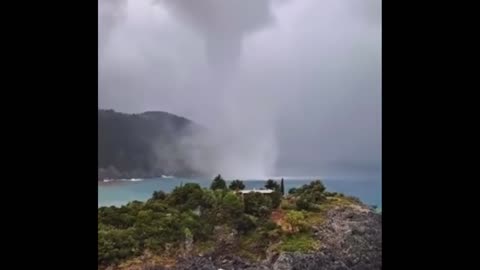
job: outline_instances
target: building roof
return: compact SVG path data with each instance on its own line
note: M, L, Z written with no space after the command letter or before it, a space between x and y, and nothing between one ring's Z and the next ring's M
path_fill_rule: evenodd
M240 190L239 192L244 194L247 193L255 192L258 193L272 193L273 191L274 190L266 189L262 189L256 190L258 189L254 189L250 190Z

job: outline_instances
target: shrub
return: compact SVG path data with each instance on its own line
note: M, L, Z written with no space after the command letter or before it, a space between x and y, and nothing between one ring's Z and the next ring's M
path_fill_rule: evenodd
M324 195L327 197L333 197L337 196L337 192L324 192Z
M260 193L256 193L254 192L252 193L248 193L244 195L245 211L245 213L253 215L259 217L264 217L268 216L271 212L272 206L272 202L270 197Z
M121 260L129 258L139 254L138 244L135 240L133 236L133 230L129 229L125 230L114 229L107 231L99 231L98 238L98 263L107 265L110 264L116 264Z
M144 209L149 210L151 210L155 212L166 212L169 207L164 201L156 200L150 200L145 204Z
M296 209L295 208L295 204L294 204L287 200L282 200L281 204L280 205L281 209L288 210Z
M310 235L306 234L294 234L287 237L286 237L280 246L280 250L288 252L306 252L311 251L316 249L316 244L317 244L313 238Z
M311 200L309 199L305 196L302 196L298 198L296 202L296 207L300 210L308 210L312 209Z
M218 210L224 212L223 216L229 218L227 219L232 219L239 216L243 214L244 208L244 204L242 200L237 196L231 192L228 192L223 198L220 203L219 208Z
M326 199L325 187L319 179L303 186L295 191L294 196L298 196L297 205L298 208L307 210L312 209L314 204L318 204L322 202Z
M256 228L256 224L255 223L249 216L245 215L242 214L239 218L235 220L234 225L235 229L240 233L245 234L252 230Z
M311 183L303 185L303 186L297 189L296 189L295 193L301 194L306 193L323 193L326 189L321 180L315 180L317 181L312 181Z
M177 207L182 210L189 209L195 209L202 204L203 191L199 184L193 183L187 183L187 184L175 188L172 192L167 198L169 205Z
M272 208L275 209L279 207L282 200L282 195L279 191L275 191L269 194L270 199L271 197L272 204Z
M292 210L287 212L286 217L285 217L287 222L291 225L292 229L292 231L297 232L305 225L305 218L304 214L300 211L299 211Z
M273 230L278 229L279 226L274 222L270 220L266 220L262 225L263 229L267 231L269 231Z

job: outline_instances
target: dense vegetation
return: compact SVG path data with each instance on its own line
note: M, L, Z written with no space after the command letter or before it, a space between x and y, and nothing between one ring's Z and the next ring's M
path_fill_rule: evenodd
M327 197L325 193L326 188L321 181L317 180L303 186L290 192L289 193L294 195L298 197L296 204L299 209L310 210L315 208L319 204L324 201Z
M234 190L243 190L245 188L245 184L244 186L243 181L239 180L234 180L234 182L233 180L229 186L229 189Z
M119 113L112 110L98 110L98 180L105 178L137 178L167 175L189 175L197 173L188 164L185 153L189 152L193 146L182 143L183 136L202 130L190 120L164 112L147 112L140 114L129 114Z
M321 215L314 214L314 211L320 212L330 205L326 198L330 196L334 199L345 198L332 193L327 193L320 180L292 191L293 194L284 198L280 192L280 185L271 179L265 185L277 190L269 194L253 193L241 194L236 191L243 188L243 183L239 181L228 189L220 174L213 181L210 189L201 188L198 184L189 183L176 187L169 195L157 190L147 202L135 201L120 207L102 207L98 209L98 263L100 268L121 263L131 258L135 258L147 252L174 256L182 252L203 252L215 248L216 242L220 236L219 229L229 232L233 230L237 232L237 243L234 251L243 256L257 259L268 247L276 244L277 249L290 251L315 249L318 245L309 236L308 224L321 221ZM328 200L340 204L341 200Z

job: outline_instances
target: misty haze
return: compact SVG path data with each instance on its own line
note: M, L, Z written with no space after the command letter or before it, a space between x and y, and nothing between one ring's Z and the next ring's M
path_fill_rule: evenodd
M185 117L209 129L211 136L191 139L208 141L198 143L211 145L212 154L209 159L191 160L193 166L214 174L220 172L231 177L265 177L277 175L323 174L344 164L356 169L380 171L381 167L381 26L379 1L326 0L254 1L181 1L128 1L102 0L99 6L99 102L100 108L129 113L141 113L147 111L164 111Z

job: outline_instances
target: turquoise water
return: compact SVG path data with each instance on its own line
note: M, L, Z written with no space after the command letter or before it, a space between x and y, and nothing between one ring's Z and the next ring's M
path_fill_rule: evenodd
M139 181L120 181L105 183L99 183L98 188L98 206L122 205L134 200L144 201L150 198L153 192L160 190L168 192L172 191L176 186L190 182L197 183L204 187L209 187L211 183L212 179L193 179L171 178L154 178L152 179L146 179ZM372 205L376 205L380 208L382 207L381 198L381 177L378 175L346 177L330 177L320 178L330 192L340 192L348 195L357 197L367 204ZM287 192L290 188L301 186L319 178L295 177L284 177L285 191ZM257 188L258 189L263 187L266 180L258 180L253 179L249 180L243 180L247 189Z

